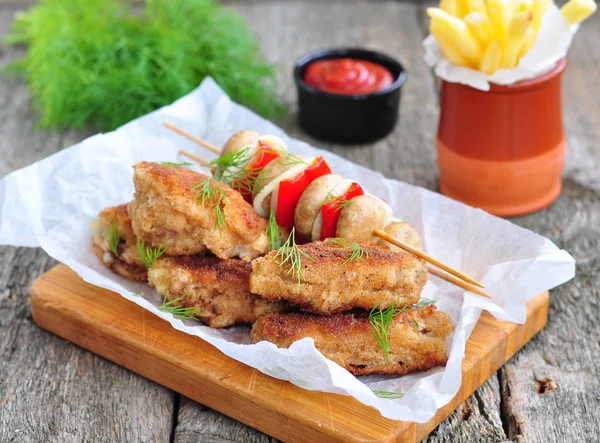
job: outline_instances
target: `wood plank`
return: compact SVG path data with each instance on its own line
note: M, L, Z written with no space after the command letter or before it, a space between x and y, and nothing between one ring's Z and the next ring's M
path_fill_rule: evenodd
M174 425L175 393L41 330L32 320L28 300L28 291L34 279L56 263L40 249L0 247L0 411L0 441L30 442L41 441L71 442L92 441L96 442L131 441L168 441ZM89 133L70 131L64 133L34 130L37 115L31 110L29 93L25 84L16 78L1 75L0 83L0 177L48 156L86 137ZM20 8L13 5L0 5L0 40ZM0 42L0 69L24 54L23 48L8 46Z
M428 423L418 424L385 419L376 411L349 397L304 390L284 381L273 379L226 356L203 340L175 330L169 324L116 294L85 283L64 265L59 265L38 279L31 288L33 318L41 327L232 417L284 441L402 441L411 442L420 441L524 344L544 326L547 320L548 294L542 294L528 303L528 321L523 325L500 322L487 314L483 315L468 343L463 368L463 384L457 396Z

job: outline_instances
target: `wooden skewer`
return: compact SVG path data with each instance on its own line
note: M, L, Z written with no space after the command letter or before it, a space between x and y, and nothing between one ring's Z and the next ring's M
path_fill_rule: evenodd
M181 150L180 149L179 154L189 158L197 162L202 165L209 165L208 161L196 155L185 150Z
M212 144L194 136L183 130L167 122L163 122L163 126L173 131L194 142L202 146L218 155L222 154L221 153L221 149L218 147Z
M451 283L453 283L469 291L489 298L490 296L475 287L485 288L481 283L469 276L449 266L420 250L376 228L373 232L374 235L387 241L401 248L446 271L448 274L442 273L436 270L433 274ZM197 138L174 126L168 123L163 123L164 126L192 140L216 153L221 152L218 148L202 140ZM180 151L180 153L204 165L209 164L205 160L185 151Z
M381 230L377 229L373 230L374 235L411 253L438 267L458 278L472 284L483 288L484 286L476 280L469 276L449 266L430 256L424 252L406 243L401 241Z
M491 296L484 292L479 288L464 281L437 268L429 267L429 272L434 275L446 281L462 288L468 291L487 298L491 298Z

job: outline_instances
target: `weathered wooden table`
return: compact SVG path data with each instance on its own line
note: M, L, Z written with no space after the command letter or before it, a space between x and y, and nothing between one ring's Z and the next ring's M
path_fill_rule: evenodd
M568 138L568 155L562 196L550 208L513 221L547 236L574 255L578 262L577 278L552 292L550 318L546 328L462 405L429 437L428 441L475 441L580 442L600 441L600 309L597 289L600 285L600 63L600 13L582 27L571 50L568 69L564 78L564 115ZM38 249L0 247L0 442L136 442L140 441L177 442L211 442L272 441L271 438L41 330L33 323L28 303L28 291L32 281L56 263ZM262 42L264 53L280 68L280 95L292 105L296 99L290 72L295 58L315 48L343 45L376 48L400 57L410 75L403 91L401 120L392 136L373 145L353 147L325 146L329 149L390 176L431 189L437 189L434 143L438 114L437 80L422 61L421 41L427 32L422 3L332 1L322 2L239 1L230 4L244 15ZM0 176L41 159L91 134L33 131L36 115L30 110L30 97L23 82L0 76ZM26 2L0 0L0 35L5 33L16 12L26 7ZM24 51L0 45L0 68ZM293 116L283 126L293 135L323 146L298 131Z

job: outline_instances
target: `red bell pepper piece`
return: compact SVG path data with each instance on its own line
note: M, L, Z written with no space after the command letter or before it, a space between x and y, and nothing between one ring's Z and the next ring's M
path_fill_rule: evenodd
M324 240L336 236L337 223L344 203L359 195L364 195L364 192L361 186L357 183L353 182L346 191L345 193L340 196L330 199L323 204L321 209L322 219L322 225L321 229L320 240Z
M331 171L325 160L321 157L317 157L304 171L294 178L290 179L282 180L279 185L276 218L277 223L281 226L289 229L293 228L296 206L302 194L313 180L323 175L330 174Z

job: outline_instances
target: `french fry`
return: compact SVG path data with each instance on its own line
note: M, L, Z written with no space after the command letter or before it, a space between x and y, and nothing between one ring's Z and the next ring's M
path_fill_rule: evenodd
M521 48L519 53L518 58L519 59L528 53L532 49L535 44L537 37L537 32L533 29L532 25L527 31L525 36L525 40Z
M534 15L533 20L531 25L536 34L539 30L541 25L543 15L545 14L548 8L553 2L552 0L534 0L531 6L531 10Z
M457 66L470 67L474 67L460 52L453 44L448 37L444 34L443 30L439 28L438 22L432 20L430 28L431 33L435 38L443 53L450 63Z
M486 14L482 14L478 12L471 12L464 18L465 24L466 22L468 28L471 32L480 42L485 48L494 37L494 31L490 21Z
M478 41L472 33L468 29L466 23L462 20L447 13L437 8L428 8L427 13L431 18L433 26L439 30L452 44L471 66L478 66L482 55L482 50Z
M520 12L529 11L531 8L533 1L531 0L517 0L517 3L515 8L514 9L515 12Z
M512 14L513 6L510 0L487 0L487 11L495 33L496 37L505 37Z
M525 11L514 14L509 24L507 35L504 47L504 52L502 60L502 68L511 69L517 66L519 56L522 47L525 42L527 30L531 27L531 23L533 18L533 12L529 11Z
M587 18L596 11L597 6L594 0L570 0L560 10L562 14L567 20L571 25L579 23Z
M458 17L459 15L457 4L456 0L440 0L440 4L439 5L440 9L444 11L453 16Z
M497 71L500 67L502 58L502 50L501 39L496 39L489 44L482 57L479 69L486 74L490 75Z
M468 2L469 13L475 12L481 14L483 14L487 16L487 12L485 4L485 0L467 0Z
M458 18L462 18L469 13L469 7L468 0L456 0L457 6Z

